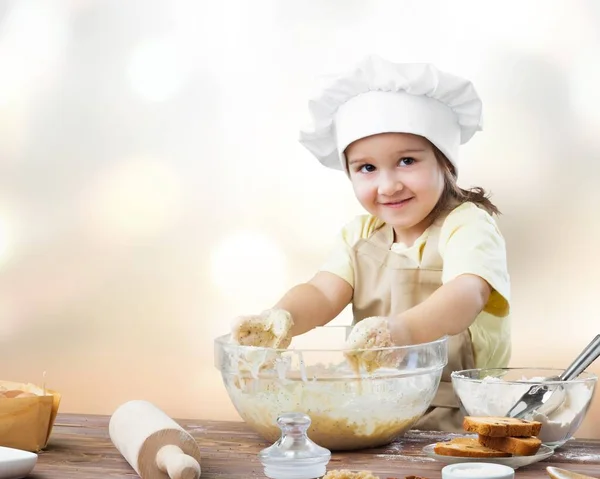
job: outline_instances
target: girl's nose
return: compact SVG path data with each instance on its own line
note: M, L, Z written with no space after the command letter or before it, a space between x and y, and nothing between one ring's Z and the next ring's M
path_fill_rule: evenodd
M387 174L381 174L379 178L378 193L383 196L392 196L403 189L403 184L397 176L393 174L385 173Z

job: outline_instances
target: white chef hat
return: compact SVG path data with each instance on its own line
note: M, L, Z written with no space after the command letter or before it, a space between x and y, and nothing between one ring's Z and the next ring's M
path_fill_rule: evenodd
M350 71L336 76L309 101L311 124L300 132L300 142L324 165L331 168L346 170L344 151L349 144L361 138L385 132L410 133L425 137L443 153L458 171L459 146L465 143L478 131L482 129L482 102L470 81L439 70L434 65L423 63L393 63L376 56L367 56Z

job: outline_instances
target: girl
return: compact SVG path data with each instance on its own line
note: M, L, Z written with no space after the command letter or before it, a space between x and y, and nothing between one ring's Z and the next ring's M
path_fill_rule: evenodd
M460 369L507 366L511 353L509 311L510 287L504 240L493 218L498 211L481 188L465 190L457 186L459 147L481 129L481 102L473 86L469 81L441 71L429 64L398 64L369 56L351 71L336 78L310 102L312 126L301 132L300 142L325 166L343 170L349 178L357 198L368 214L359 216L343 228L337 244L327 261L311 280L288 291L274 307L258 315L236 318L232 330L233 339L243 344L286 348L293 337L330 322L351 302L355 325L346 343L352 349L423 343L449 335L448 361L436 396L429 410L414 427L422 430L462 431L462 416L450 382L450 372Z

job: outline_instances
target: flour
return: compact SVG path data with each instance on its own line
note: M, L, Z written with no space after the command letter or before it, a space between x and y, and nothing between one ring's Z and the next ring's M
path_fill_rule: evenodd
M561 406L548 416L540 413L533 414L532 419L543 423L539 438L544 442L552 442L561 441L573 435L581 423L588 409L592 396L592 388L588 387L585 383L573 383L564 391L566 392L565 399Z
M514 404L532 387L524 382L542 382L544 378L521 379L525 384L510 384L499 378L493 377L487 377L479 382L471 381L455 382L454 386L470 416L505 416ZM560 443L569 438L579 427L588 409L593 393L593 384L584 382L575 382L566 384L564 401L559 408L547 415L540 413L535 413L529 418L541 422L542 428L539 436L544 444Z

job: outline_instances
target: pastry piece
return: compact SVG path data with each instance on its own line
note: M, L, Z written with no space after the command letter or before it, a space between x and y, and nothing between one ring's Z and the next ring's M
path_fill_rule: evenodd
M352 472L348 470L331 470L321 479L379 479L379 477L373 475L370 471L366 471Z
M36 397L37 395L31 392L20 390L14 389L16 390L0 390L0 398L17 398Z
M538 438L533 436L529 437L492 437L479 435L478 442L482 445L490 448L509 453L514 455L525 456L535 455L541 446L541 440Z
M529 421L521 419L505 417L479 417L465 416L463 423L463 429L468 432L473 432L483 436L494 437L522 437L537 436L541 429L542 424L537 421Z
M500 451L481 445L476 438L458 438L450 441L438 443L434 445L434 452L440 455L460 457L488 458L499 457L510 457L512 454Z

